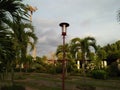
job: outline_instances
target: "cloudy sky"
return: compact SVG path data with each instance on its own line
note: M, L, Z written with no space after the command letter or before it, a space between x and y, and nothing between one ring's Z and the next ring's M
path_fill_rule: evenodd
M41 56L45 55L49 55L51 52L55 52L58 45L62 44L61 27L58 25L62 22L66 22L70 24L71 25L67 28L67 32L66 41L69 42L69 40L76 37L83 38L87 36L93 36L97 40L97 44L102 46L108 44L108 43L112 43L120 39L120 25L117 20L117 14L119 9L120 11L120 0L24 0L24 3L28 4L34 7L37 7L38 10L37 11L33 13L32 22L35 27L35 32L38 38L37 49L37 55Z

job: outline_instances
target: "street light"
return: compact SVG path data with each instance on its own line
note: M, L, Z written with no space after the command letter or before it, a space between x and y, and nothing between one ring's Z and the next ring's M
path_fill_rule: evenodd
M66 69L65 64L66 63L65 56L66 56L65 53L65 38L67 30L67 27L70 25L68 23L64 22L62 23L60 23L59 26L62 27L62 31L63 41L63 54L62 67L62 90L65 90L65 83L64 85L65 79L65 73Z

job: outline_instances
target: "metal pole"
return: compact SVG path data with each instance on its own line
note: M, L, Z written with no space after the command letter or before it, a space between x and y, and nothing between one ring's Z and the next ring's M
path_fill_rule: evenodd
M65 35L63 35L63 55L62 68L63 69L62 76L62 90L65 90Z
M66 66L65 65L66 61L65 56L66 56L65 51L65 41L66 31L66 27L70 26L68 25L70 24L64 22L59 24L60 26L61 28L62 26L62 30L63 42L63 54L62 67L62 90L65 90L65 76Z

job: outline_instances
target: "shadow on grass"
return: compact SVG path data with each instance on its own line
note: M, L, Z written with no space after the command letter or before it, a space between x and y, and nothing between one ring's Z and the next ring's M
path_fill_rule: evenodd
M10 86L2 86L0 90L25 90L25 87L20 85L14 85Z

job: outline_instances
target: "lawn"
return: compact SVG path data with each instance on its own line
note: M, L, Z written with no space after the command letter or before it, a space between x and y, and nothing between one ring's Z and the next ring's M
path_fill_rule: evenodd
M61 75L55 75L40 73L24 73L20 74L16 73L15 76L15 80L14 84L19 86L20 85L26 88L26 90L61 90L62 84L61 79ZM94 79L90 78L86 78L84 79L83 77L77 76L68 76L65 81L65 90L120 90L120 79L116 78L118 79L101 80ZM11 83L7 81L5 82L1 82L0 85L6 84L6 82L9 86L10 84Z

